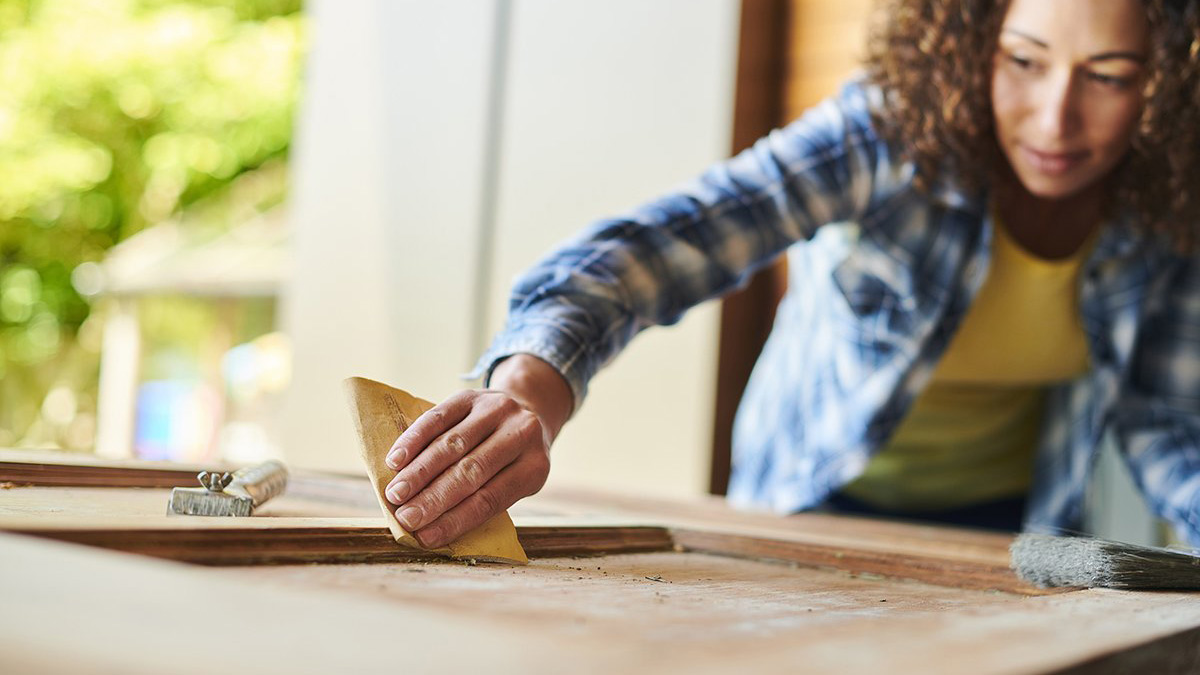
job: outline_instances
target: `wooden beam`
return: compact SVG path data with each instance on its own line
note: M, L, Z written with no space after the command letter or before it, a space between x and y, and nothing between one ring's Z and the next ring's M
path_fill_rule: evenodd
M670 532L676 544L684 550L760 560L781 561L810 567L834 569L853 574L914 580L946 587L1004 592L1030 596L1048 595L1071 591L1075 589L1042 589L1022 582L1009 567L968 561L956 561L938 557L891 553L847 547L820 545L769 538L682 529L675 529Z
M9 525L3 528L8 532L172 560L210 566L250 566L319 563L323 564L446 561L440 556L398 545L386 527L320 526L221 527L217 529L196 526L193 520L178 527L123 524L119 527L58 527ZM518 527L518 536L529 557L561 557L674 550L669 531L656 527L535 527Z
M545 518L516 517L518 536L532 558L684 550L892 577L967 589L991 589L1026 595L1045 593L1018 581L1008 567L1009 535L819 514L804 514L787 518L733 511L717 498L683 503L627 496L600 495L577 490L556 496L553 490L530 501ZM398 546L387 531L368 482L360 477L302 474L294 478L287 494L267 504L256 517L247 519L165 517L166 490L126 490L43 487L9 489L0 509L0 530L203 565L244 566L314 563L376 563L436 560L431 554ZM161 487L190 483L194 467L184 468L108 463L98 466L25 461L0 463L0 476L25 476L32 482L55 486L71 481L91 487Z
M185 466L146 461L106 460L75 454L41 452L29 453L2 450L4 459L0 461L0 487L86 487L109 488L165 488L197 486L196 474L201 471L231 471L238 468L224 464ZM370 484L364 476L343 475L308 471L291 471L287 491L289 496L343 506L354 506L374 510L377 506Z
M152 488L166 488L195 485L197 471L174 469L153 469L0 461L0 483L9 483L9 487L20 486Z

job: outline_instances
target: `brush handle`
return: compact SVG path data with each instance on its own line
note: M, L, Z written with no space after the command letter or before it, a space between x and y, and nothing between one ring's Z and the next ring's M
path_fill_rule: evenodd
M285 466L277 460L269 460L261 464L239 470L234 473L231 488L235 486L245 492L252 500L254 505L258 506L275 496L281 494L286 488L288 477L288 473Z

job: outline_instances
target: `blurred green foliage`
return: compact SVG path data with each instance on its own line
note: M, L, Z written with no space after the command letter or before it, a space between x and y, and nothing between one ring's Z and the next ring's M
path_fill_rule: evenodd
M91 308L71 285L72 271L82 262L101 261L109 248L152 224L202 208L211 220L244 212L247 198L260 211L283 199L283 185L305 43L305 26L298 0L0 0L0 444L56 442L54 435L36 431L43 400L53 387L65 385L80 393L79 407L93 407L99 330L86 324ZM274 189L251 191L236 189L257 174L270 174L256 181Z

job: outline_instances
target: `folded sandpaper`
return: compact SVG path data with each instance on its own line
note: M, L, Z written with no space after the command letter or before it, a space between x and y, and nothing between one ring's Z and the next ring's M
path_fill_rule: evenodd
M366 378L352 377L344 381L363 459L380 505L386 515L387 523L397 542L408 547L429 551L456 559L524 564L529 561L517 537L515 526L506 512L501 512L446 546L438 549L426 549L398 523L394 514L396 507L387 500L384 491L396 474L385 462L387 454L400 434L433 404L403 391Z

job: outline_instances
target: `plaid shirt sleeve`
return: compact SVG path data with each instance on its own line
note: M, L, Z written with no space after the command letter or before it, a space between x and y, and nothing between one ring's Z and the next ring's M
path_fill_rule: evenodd
M837 97L816 107L788 127L775 131L740 154L707 170L696 180L620 218L601 220L532 267L517 281L511 295L506 326L480 360L472 376L490 372L498 361L514 353L532 353L556 367L570 383L577 407L585 397L588 380L646 326L674 324L690 306L733 290L796 240L811 238L820 224L857 217L875 197L882 168L892 166L870 125L868 91L853 82Z
M1176 526L1194 546L1200 546L1200 263L1193 259L1182 263L1176 273L1163 276L1160 280L1161 301L1148 308L1128 382L1115 409L1115 429L1135 478L1153 510Z

